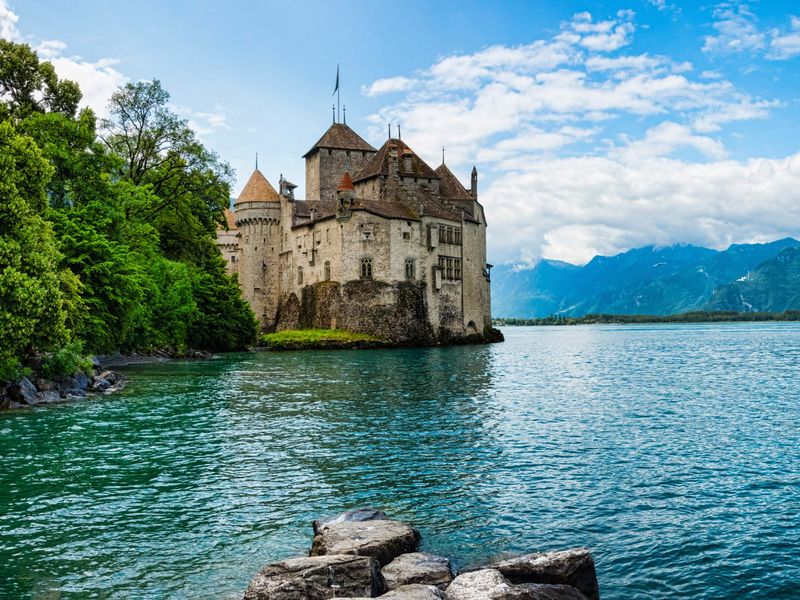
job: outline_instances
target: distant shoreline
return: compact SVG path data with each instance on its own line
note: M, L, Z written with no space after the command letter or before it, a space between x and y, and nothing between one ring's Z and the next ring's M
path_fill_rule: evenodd
M716 312L697 311L668 315L628 315L606 314L590 314L580 317L551 316L543 318L526 319L522 318L506 318L493 320L494 326L545 326L599 324L646 324L669 323L703 323L726 322L789 322L800 321L800 310L790 310L782 312L751 312L722 311Z

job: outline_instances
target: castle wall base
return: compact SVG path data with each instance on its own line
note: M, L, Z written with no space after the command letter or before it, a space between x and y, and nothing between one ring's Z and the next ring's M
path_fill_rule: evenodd
M428 318L425 282L417 281L389 283L372 280L355 280L342 284L335 282L320 282L303 288L300 299L294 292L280 302L275 327L276 331L298 329L340 329L377 336L392 344L421 346L439 344L484 343L495 341L489 331L469 335L444 328L433 329Z

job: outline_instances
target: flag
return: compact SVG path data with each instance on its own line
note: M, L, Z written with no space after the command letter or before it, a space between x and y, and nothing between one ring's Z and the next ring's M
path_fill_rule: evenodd
M337 67L336 78L335 87L333 92L332 95L336 93L339 89L339 66L337 62Z

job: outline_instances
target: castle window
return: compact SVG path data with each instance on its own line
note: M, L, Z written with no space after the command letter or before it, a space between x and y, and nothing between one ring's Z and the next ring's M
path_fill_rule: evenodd
M329 243L330 241L330 228L326 228L325 233L326 239L326 243Z
M410 240L410 232L403 232L403 239L406 240Z
M442 277L443 279L452 281L461 280L462 276L462 268L461 259L453 257L440 256L438 262L439 269L442 273Z
M372 258L365 258L361 260L361 279L371 279L373 275L372 264Z
M454 227L454 241L453 243L457 245L461 245L462 243L462 231L460 227L456 227L455 229Z
M439 242L442 243L447 243L446 232L446 227L443 225L439 225L438 229L439 233Z
M362 240L367 241L372 239L372 232L370 231L362 231Z
M415 279L415 263L414 259L405 259L405 273L406 279Z
M236 262L236 258L235 256L231 256L230 258L231 262Z
M324 264L324 280L326 281L330 281L331 277L331 268L330 263L331 262L327 261Z
M297 282L300 285L304 284L303 283L303 267L298 267L298 271Z

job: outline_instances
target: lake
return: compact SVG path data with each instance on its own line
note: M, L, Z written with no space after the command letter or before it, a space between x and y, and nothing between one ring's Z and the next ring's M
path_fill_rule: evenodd
M308 552L313 518L360 506L377 506L421 529L424 549L452 557L455 567L472 565L495 555L589 546L595 556L603 600L641 598L794 598L800 575L800 324L743 324L505 328L506 343L487 346L392 350L230 354L208 361L143 365L124 369L130 384L121 393L92 400L0 414L0 598L239 598L252 575L265 563Z

